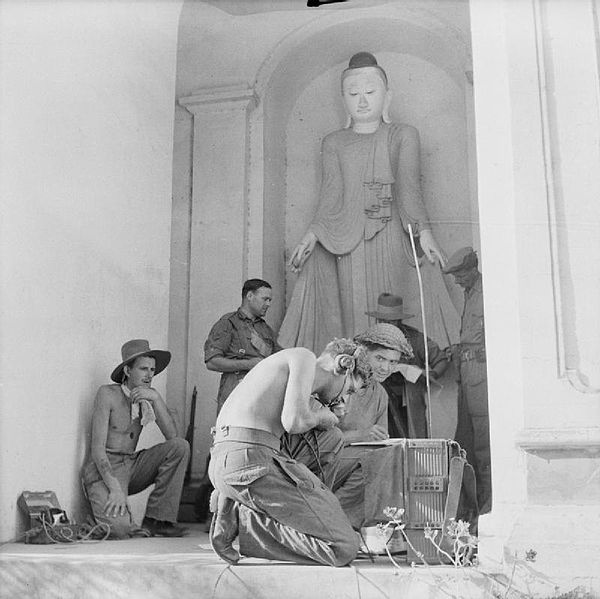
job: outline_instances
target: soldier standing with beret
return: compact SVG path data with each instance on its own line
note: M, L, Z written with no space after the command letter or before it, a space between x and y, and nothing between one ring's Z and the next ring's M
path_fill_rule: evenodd
M478 269L478 257L472 247L463 247L452 255L443 271L452 274L456 283L464 289L464 307L461 320L460 343L453 353L459 375L458 419L455 439L467 453L467 458L475 470L477 486L477 497L480 515L490 512L492 503L491 484L491 469L487 380L482 283L482 276Z

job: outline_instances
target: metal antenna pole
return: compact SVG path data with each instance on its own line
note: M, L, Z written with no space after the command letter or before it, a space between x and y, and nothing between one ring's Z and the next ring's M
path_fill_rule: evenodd
M408 229L412 251L416 269L418 282L421 312L425 357L425 371L427 402L427 409L429 424L429 433L431 436L432 426L431 395L430 384L430 377L429 356L424 299L423 285L420 268L419 261L416 250L412 226L409 222Z

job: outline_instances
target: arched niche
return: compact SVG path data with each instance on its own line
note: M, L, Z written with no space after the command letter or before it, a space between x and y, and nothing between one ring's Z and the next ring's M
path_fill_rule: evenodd
M282 41L261 66L253 87L259 103L250 117L250 184L249 188L250 240L258 227L262 228L262 248L253 248L263 273L279 292L279 300L274 303L272 318L278 326L285 312L284 289L288 298L295 278L285 266L289 252L299 240L314 214L318 195L320 168L319 150L322 136L344 125L345 117L340 95L340 74L352 54L361 50L372 51L387 71L394 96L391 111L393 119L416 126L421 132L424 192L439 241L450 252L465 244L478 245L472 102L471 71L469 47L463 33L425 13L387 10L378 14L374 11L346 15L344 20L329 18L313 21Z

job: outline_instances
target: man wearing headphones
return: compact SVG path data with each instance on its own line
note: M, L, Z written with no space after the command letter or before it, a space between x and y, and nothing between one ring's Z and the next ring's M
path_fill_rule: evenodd
M319 358L305 348L285 349L266 358L255 366L233 391L223 406L216 423L209 473L215 489L212 500L214 513L210 534L211 544L218 555L231 564L238 563L240 555L310 564L344 566L356 557L359 546L357 535L332 492L308 467L292 458L280 445L283 433L303 433L315 428L325 430L333 428L339 421L331 408L368 384L372 373L364 348L349 339L336 339L327 345ZM239 552L231 545L239 536Z

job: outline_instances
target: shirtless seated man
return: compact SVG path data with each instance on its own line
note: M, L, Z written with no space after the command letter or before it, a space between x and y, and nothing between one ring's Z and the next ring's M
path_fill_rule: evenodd
M310 350L302 348L285 349L264 359L249 372L227 399L217 419L209 469L209 474L215 488L210 538L213 549L225 560L235 565L240 555L309 564L344 566L356 557L359 547L358 537L330 489L303 464L293 459L280 448L283 433L302 433L314 428L329 429L338 424L338 419L331 410L331 406L346 399L370 381L371 371L363 348L351 340L337 339L329 343L318 359ZM239 553L231 544L239 536Z
M153 377L167 367L171 357L170 352L163 350L151 350L147 340L135 339L122 345L122 362L112 371L111 378L115 384L102 385L97 392L92 420L92 432L90 457L83 469L83 480L96 522L110 525L111 538L127 538L138 531L150 536L183 536L185 529L175 524L177 517L185 473L189 458L189 445L186 440L178 437L175 423L162 397L151 385ZM132 521L127 497L145 489L152 484L156 484L149 497L141 531ZM144 425L156 420L156 423L167 441L140 451L135 450Z

